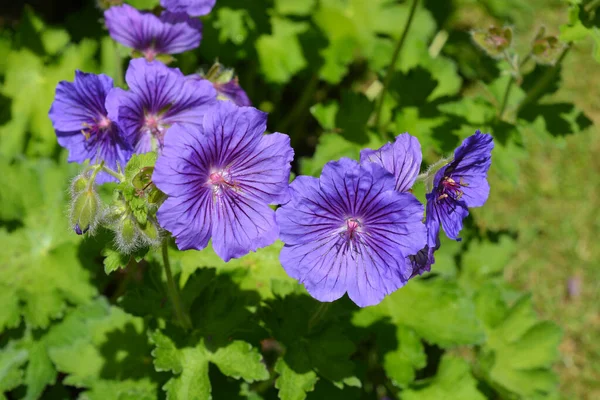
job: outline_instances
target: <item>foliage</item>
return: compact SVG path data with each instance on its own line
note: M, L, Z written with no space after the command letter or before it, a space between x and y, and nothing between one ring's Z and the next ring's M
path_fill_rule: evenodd
M500 231L485 224L485 210L469 218L461 244L444 240L431 273L413 280L378 305L360 309L345 298L331 304L319 303L282 269L278 259L281 241L226 264L210 249L180 252L165 246L191 329L182 326L165 287L172 282L157 244L164 240L154 215L162 194L148 181L155 158L147 156L134 157L123 170L124 181L96 189L111 207L114 234L102 229L94 237L81 239L70 232L67 210L69 180L76 176L79 167L67 164L47 115L58 81L73 79L75 69L112 75L121 86L128 53L95 26L100 15L91 4L55 25L44 22L43 14L25 6L15 26L0 26L0 81L0 244L4 250L0 255L0 398L160 399L368 399L549 399L557 397L558 378L552 370L563 331L555 324L537 317L530 297L507 284L502 274L517 250L518 221ZM256 106L271 113L269 130L289 133L296 152L295 173L317 176L326 162L343 157L358 158L360 148L376 148L405 130L416 136L423 146L427 165L447 154L476 129L491 132L496 140L492 168L498 184L514 190L522 174L518 161L529 157L526 144L537 132L558 144L567 135L581 134L592 123L574 104L548 101L548 96L560 89L556 77L570 48L590 38L596 43L593 58L600 62L600 33L595 8L571 0L568 22L560 27L560 41L543 33L531 38L538 47L545 45L562 51L541 51L534 58L512 46L485 49L487 26L473 26L474 40L439 16L446 11L436 2L420 1L385 94L381 94L385 75L410 13L411 1L365 0L286 0L264 1L218 0L214 10L203 18L204 34L201 49L176 56L175 66L189 74L218 60L238 71L240 83ZM504 19L507 6L491 0L484 2L489 12ZM154 8L158 1L129 2L141 8ZM379 96L383 96L380 120L374 124ZM116 216L132 225L130 232L117 223ZM514 39L509 28L494 31ZM423 199L422 187L414 192ZM457 7L458 1L443 7Z

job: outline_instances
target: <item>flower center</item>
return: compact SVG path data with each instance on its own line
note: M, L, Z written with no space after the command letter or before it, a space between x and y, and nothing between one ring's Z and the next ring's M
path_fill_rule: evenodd
M81 131L87 141L94 135L96 135L103 131L108 130L113 122L109 118L105 116L101 116L98 120L94 121L92 124L84 123L83 126L84 127Z
M461 188L469 185L467 183L463 182L462 178L457 182L451 177L446 176L440 183L441 187L441 194L438 198L438 200L442 200L446 198L450 197L455 200L459 200L463 196L463 192Z
M235 184L232 179L231 175L228 171L222 170L218 170L210 173L207 183L211 186L214 194L221 195L226 189L230 188L235 189Z
M358 219L354 218L348 218L346 221L346 236L349 240L353 240L355 238L357 234L361 232L362 228L362 224Z
M149 62L152 62L157 56L159 53L153 48L151 47L146 50L143 53L144 58Z

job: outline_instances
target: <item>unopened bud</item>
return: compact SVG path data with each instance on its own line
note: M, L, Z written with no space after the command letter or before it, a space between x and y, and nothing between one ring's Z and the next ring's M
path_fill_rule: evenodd
M76 195L71 208L71 222L74 228L74 231L79 235L86 233L89 229L94 227L98 219L99 214L100 202L99 197L93 189L92 187Z
M532 53L537 63L549 65L554 65L559 57L565 46L556 36L545 36L545 28L541 27L534 40L532 48Z
M512 42L512 29L509 27L505 27L499 28L493 26L485 30L476 30L471 33L474 43L492 57L496 58L502 56L503 52L511 46Z
M150 245L157 244L160 240L160 234L158 229L154 222L148 220L145 224L140 226L140 231L143 237L145 242Z
M88 187L89 183L89 177L88 179L84 174L78 176L72 181L71 188L71 192L73 196L74 196L81 193Z

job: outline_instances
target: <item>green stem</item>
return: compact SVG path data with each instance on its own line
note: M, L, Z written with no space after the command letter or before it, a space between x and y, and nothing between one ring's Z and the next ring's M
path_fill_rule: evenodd
M305 87L300 97L291 110L282 121L277 128L279 132L286 132L291 124L296 121L298 117L302 115L306 110L317 88L318 83L319 79L318 74L314 74L308 83Z
M593 0L584 6L584 11L588 13L597 8L600 6L600 0Z
M117 172L103 165L102 166L100 169L105 172L112 176L121 182L125 180L125 178L124 174L120 173Z
M515 77L511 75L508 83L506 87L505 91L500 108L498 115L498 120L502 120L508 101L510 94L511 89L515 81Z
M550 84L554 80L555 76L559 69L560 65L570 50L571 46L569 44L563 51L554 66L546 71L542 77L538 80L520 104L517 111L517 114L526 106L531 103L538 100L546 86Z
M186 329L191 329L191 322L189 318L184 311L181 301L178 288L173 278L168 253L168 241L164 240L162 244L162 254L167 280L167 285L169 296L171 301L177 318L182 327Z
M374 124L375 128L380 128L379 125L381 114L386 92L390 83L399 55L404 44L415 14L417 6L419 0L412 0L410 12L402 33L395 47L391 62L388 67L383 83L383 86L376 105L376 110ZM385 141L387 139L385 132L382 132L382 136Z

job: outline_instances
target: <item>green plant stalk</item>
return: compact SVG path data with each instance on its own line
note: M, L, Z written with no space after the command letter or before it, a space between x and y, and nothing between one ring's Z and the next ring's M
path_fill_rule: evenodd
M498 115L498 120L502 120L508 101L510 94L511 89L515 81L515 77L511 75L510 79L506 87L505 91L500 108Z
M379 125L384 99L394 71L399 55L404 44L410 27L414 18L417 6L419 0L413 0L411 6L410 12L402 33L397 43L392 56L392 59L384 77L383 86L376 105L374 124L375 128L380 128ZM387 140L385 132L381 132L383 139Z
M563 51L555 64L551 69L547 70L541 78L537 81L533 87L527 94L525 98L520 104L517 111L517 115L525 106L537 100L547 85L551 83L555 76L561 64L568 53L571 47L569 44Z
M121 173L119 173L103 165L101 168L101 170L107 173L118 180L119 182L123 182L125 179L125 175Z
M168 241L164 240L162 244L162 254L167 280L167 287L170 299L174 309L177 319L183 328L188 329L192 329L191 321L184 311L181 301L178 288L173 278L168 253Z
M305 112L317 88L319 80L318 74L313 74L313 75L305 87L300 97L291 110L279 125L277 130L280 132L287 132L288 128Z

